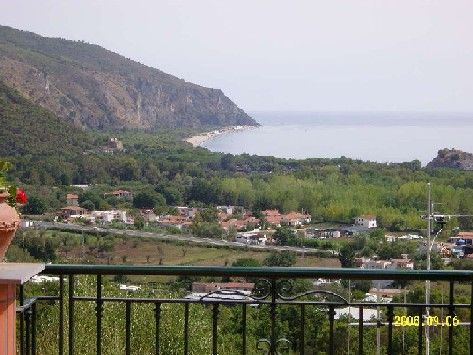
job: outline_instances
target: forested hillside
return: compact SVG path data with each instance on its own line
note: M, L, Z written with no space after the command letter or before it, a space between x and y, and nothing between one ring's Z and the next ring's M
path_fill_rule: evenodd
M43 156L59 155L68 156L73 156L82 153L85 149L89 149L93 147L93 140L89 134L59 118L50 112L28 101L17 92L8 87L0 81L0 157L11 157L28 155Z
M56 38L47 38L28 32L0 25L0 80L34 102L50 110L60 117L85 127L100 129L135 128L164 128L245 125L256 125L255 121L236 105L218 89L207 88L188 82L121 56L96 45Z

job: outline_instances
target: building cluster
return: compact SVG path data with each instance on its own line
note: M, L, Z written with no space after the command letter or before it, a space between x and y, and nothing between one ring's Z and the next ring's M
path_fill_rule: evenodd
M356 218L353 225L347 225L334 228L314 228L310 226L311 220L311 215L303 211L291 211L284 213L276 209L263 210L256 216L250 211L241 206L224 206L216 206L218 224L224 231L233 235L236 242L252 245L264 245L271 242L271 235L275 228L286 226L295 230L301 235L310 238L336 238L355 235L377 227L376 215L363 215ZM66 195L66 206L61 209L59 215L63 220L68 221L80 218L90 223L103 224L118 222L129 224L134 224L134 219L124 210L89 211L79 205L79 196L73 192ZM171 227L185 230L191 227L194 218L200 209L195 207L185 206L176 206L173 213L157 214L153 209L143 209L139 211L146 225L154 225L164 227ZM113 197L119 200L129 201L133 199L132 192L121 189L104 193L104 198Z
M97 210L91 211L79 206L79 196L74 193L68 193L66 196L66 206L60 209L59 213L59 217L67 221L73 220L79 218L93 224L107 224L116 221L129 224L133 224L133 219L127 215L127 211L123 210L103 210L101 211ZM105 194L105 195L117 197L119 199L131 199L133 196L130 191L118 190Z
M401 258L392 258L388 260L361 257L355 258L354 263L355 261L355 266L364 269L389 269L396 270L403 269L414 270L414 261L409 258L408 254L401 254Z
M372 215L362 215L355 218L353 225L345 225L336 227L318 228L314 228L310 227L305 229L301 232L307 237L311 238L324 239L331 238L350 237L362 233L367 233L370 229L377 228L377 221L376 216Z
M375 258L369 258L363 257L355 258L354 262L356 267L363 269L370 269L393 270L414 270L415 265L413 260L409 258L409 254L401 254L401 258L392 258L388 260L379 259ZM375 289L383 288L387 290L391 290L390 285L391 287L394 280L378 280L372 282ZM387 297L385 294L383 297ZM369 293L372 294L371 290Z
M458 231L455 235L448 239L448 241L444 243L437 243L435 246L438 252L444 257L469 258L467 259L473 258L473 231Z

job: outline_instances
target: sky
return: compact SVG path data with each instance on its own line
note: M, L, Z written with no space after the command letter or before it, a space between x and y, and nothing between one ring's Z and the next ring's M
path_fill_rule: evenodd
M185 0L124 1L100 0L0 0L0 24L44 35L94 43L138 61L194 83L220 89L246 111L274 110L279 111L446 111L473 112L473 0L377 0L280 1L276 0Z

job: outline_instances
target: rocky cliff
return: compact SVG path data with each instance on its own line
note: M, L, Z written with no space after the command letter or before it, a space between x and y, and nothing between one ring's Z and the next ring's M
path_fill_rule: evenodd
M199 86L134 61L95 45L55 38L47 38L28 32L0 26L0 80L20 93L31 101L80 126L98 129L141 128L162 128L244 125L258 124L219 90Z
M437 157L427 164L427 168L450 168L462 170L473 170L473 154L465 152L455 149L446 149L439 150Z

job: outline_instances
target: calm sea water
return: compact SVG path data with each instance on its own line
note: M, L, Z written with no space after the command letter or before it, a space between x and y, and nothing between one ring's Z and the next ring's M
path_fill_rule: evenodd
M439 149L446 148L456 148L473 153L473 113L329 113L273 112L256 112L250 114L263 126L253 129L220 135L204 143L203 146L213 151L237 154L245 153L286 158L327 158L346 157L379 162L403 162L418 159L425 165L436 156Z

